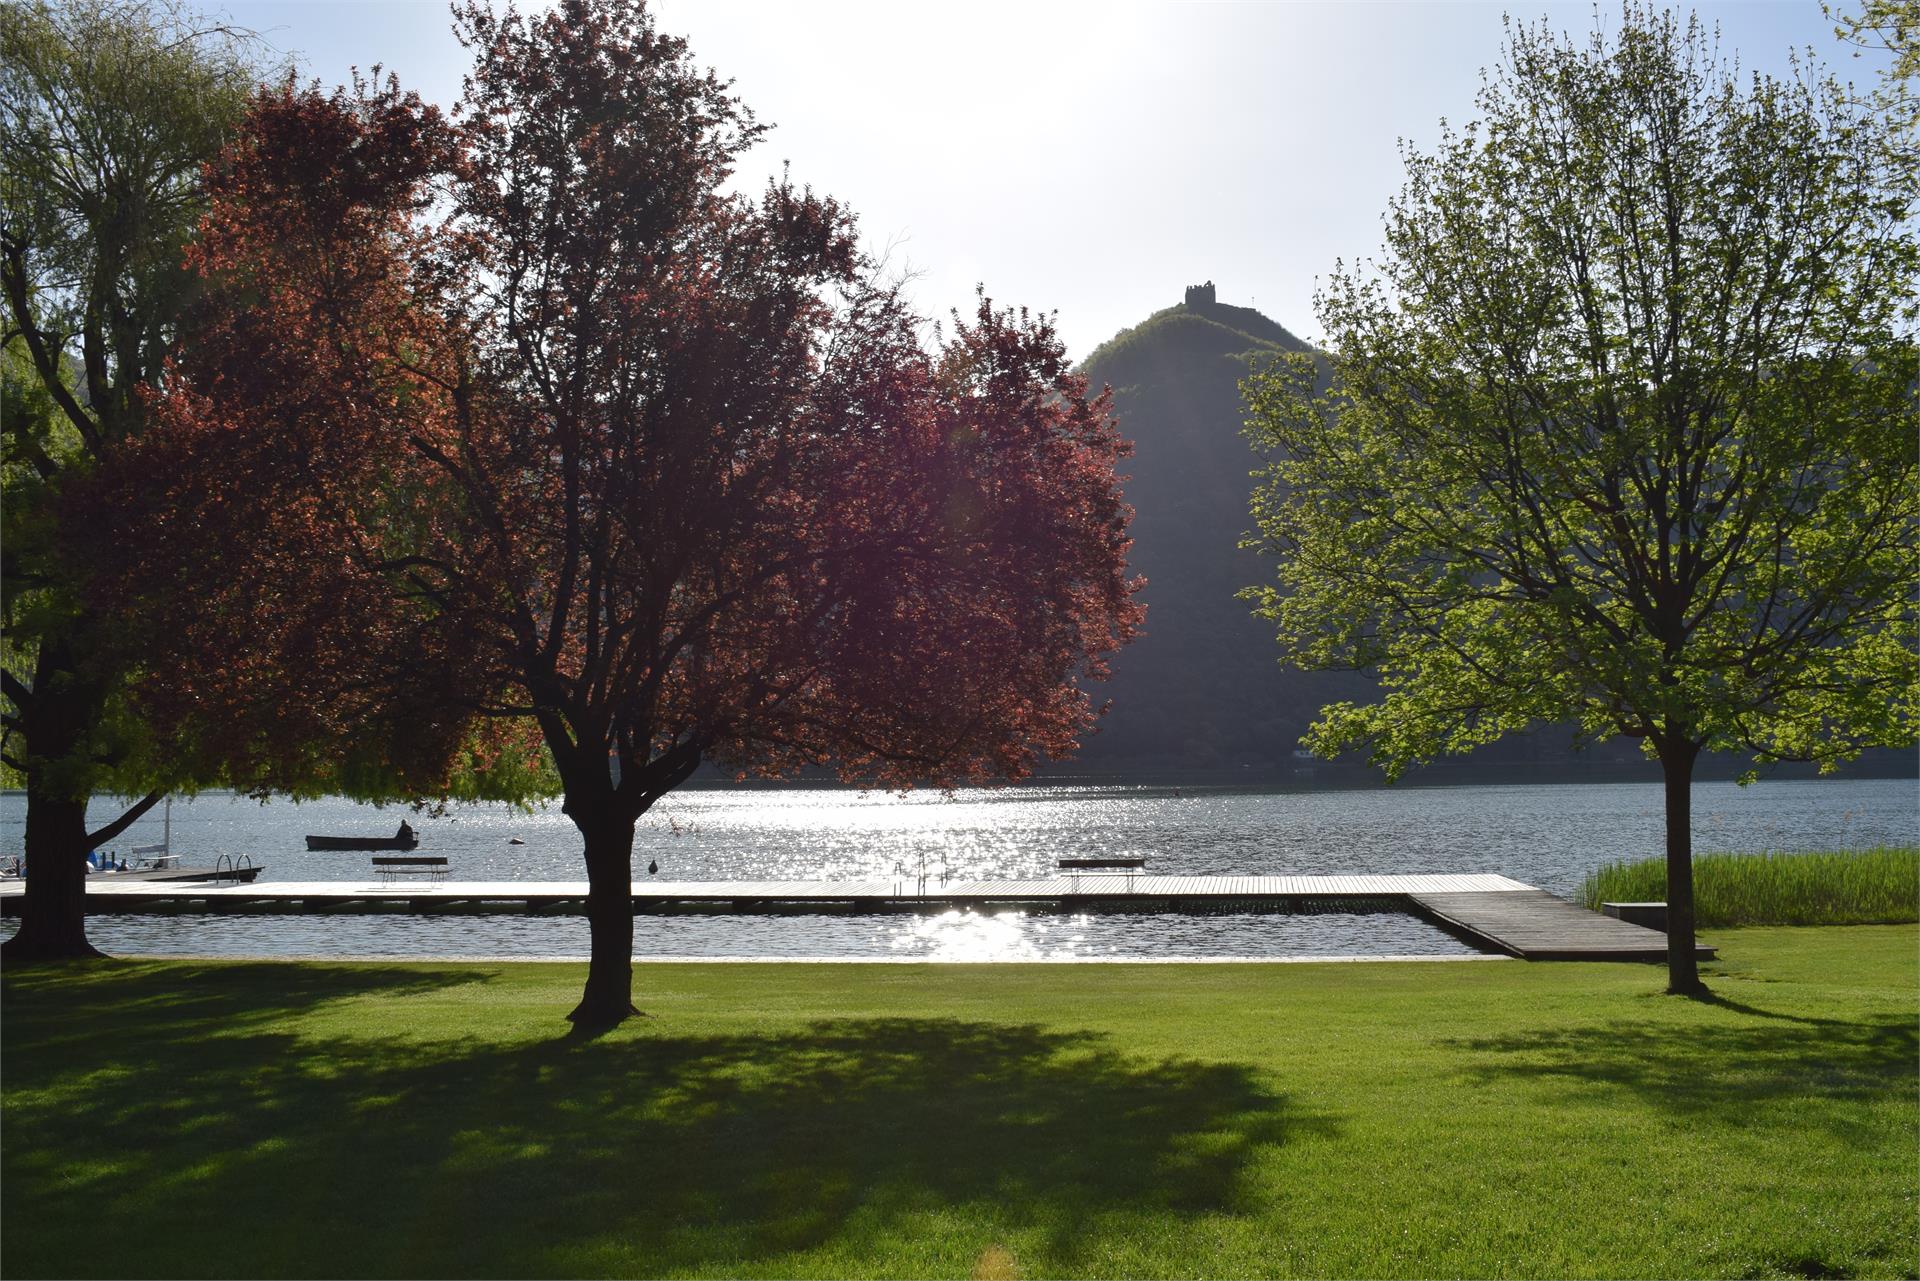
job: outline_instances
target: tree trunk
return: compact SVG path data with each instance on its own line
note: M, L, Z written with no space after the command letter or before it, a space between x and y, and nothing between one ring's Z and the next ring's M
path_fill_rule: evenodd
M1698 997L1707 991L1698 974L1691 841L1691 779L1700 748L1696 743L1670 740L1656 744L1664 775L1666 826L1668 993Z
M88 942L85 929L85 900L87 839L85 802L50 797L37 793L29 779L25 839L27 877L19 931L0 948L0 961L10 964L33 961L98 957L103 955Z
M19 708L29 761L24 849L27 874L19 932L0 949L0 959L10 962L98 957L102 954L88 942L85 929L86 838L87 797L72 798L69 773L102 702L90 682L81 679L69 645L59 638L43 641L35 661L32 693Z
M602 815L585 822L577 813L574 820L584 835L589 887L587 910L590 929L590 957L588 975L581 1002L567 1017L582 1031L602 1031L639 1012L632 1003L633 914L631 900L631 856L635 820Z

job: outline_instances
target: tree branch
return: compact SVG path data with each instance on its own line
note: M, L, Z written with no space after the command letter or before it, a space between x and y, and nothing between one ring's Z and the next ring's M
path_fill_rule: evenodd
M26 710L33 697L33 691L10 671L0 667L0 691L22 711Z
M155 790L148 793L114 820L87 836L86 841L89 848L116 838L147 812L167 794L163 791Z
M87 446L96 456L101 453L102 440L98 426L80 405L59 375L57 356L47 346L43 332L33 323L25 267L25 242L9 234L4 240L4 255L0 257L0 275L15 321L27 343L35 368L48 392L73 424Z

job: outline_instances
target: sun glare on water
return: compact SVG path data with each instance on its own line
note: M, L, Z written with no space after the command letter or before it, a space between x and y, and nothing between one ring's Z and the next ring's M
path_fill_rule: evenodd
M1027 927L1024 913L986 914L952 909L936 915L914 918L895 933L889 943L896 952L932 961L956 962L1036 960L1070 950L1073 940L1055 940L1051 949L1044 952Z

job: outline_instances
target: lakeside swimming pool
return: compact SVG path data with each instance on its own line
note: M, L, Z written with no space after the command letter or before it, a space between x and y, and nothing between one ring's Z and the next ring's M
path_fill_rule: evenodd
M1099 783L885 796L829 788L691 787L670 796L642 821L635 843L636 880L652 862L674 880L771 879L839 880L946 871L960 878L1047 876L1058 857L1143 855L1154 872L1174 875L1498 872L1570 898L1588 872L1607 860L1656 854L1662 849L1662 793L1651 783L1305 791ZM1349 916L1236 913L1131 917L1072 914L950 912L926 916L645 916L636 922L637 956L1047 959L1465 954L1473 950L1435 927L1397 912ZM458 807L439 818L333 800L267 805L218 793L174 804L172 845L194 863L245 852L274 880L366 880L368 855L306 852L306 833L390 835L404 816L420 831L421 851L447 855L458 880L582 879L578 834L557 806L529 814L498 805ZM96 917L90 928L99 945L122 954L484 956L580 955L586 951L586 922L576 917L180 917ZM1912 843L1920 826L1920 790L1912 779L1698 783L1694 797L1697 850L1840 849ZM0 796L0 856L20 849L25 798ZM160 840L157 812L120 838L121 848Z

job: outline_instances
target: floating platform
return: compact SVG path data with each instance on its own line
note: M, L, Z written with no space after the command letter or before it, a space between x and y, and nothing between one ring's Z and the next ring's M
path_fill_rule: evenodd
M678 882L640 879L630 889L634 913L711 913L928 912L1019 908L1055 912L1214 913L1239 910L1299 911L1396 910L1412 912L1482 947L1533 960L1665 960L1668 945L1664 933L1588 911L1526 884L1495 874L1315 876L1166 876L1122 873L1070 872L1051 877L1015 880L947 880L913 877L841 882L803 881ZM227 885L118 881L88 882L88 911L104 913L248 913L583 914L589 887L583 881L395 882L320 881ZM18 914L24 885L0 882L0 914ZM1697 953L1711 959L1714 949L1702 946Z
M97 883L103 885L112 882L223 882L227 881L252 882L264 871L264 865L248 865L235 869L195 866L175 865L161 868L148 868L118 872L93 873L94 876L108 878ZM90 881L90 889L96 883Z

